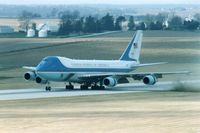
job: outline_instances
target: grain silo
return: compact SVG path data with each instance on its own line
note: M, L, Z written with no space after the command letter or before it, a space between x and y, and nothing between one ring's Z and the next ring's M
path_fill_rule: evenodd
M27 32L27 37L34 37L35 35L35 30L31 29L30 28Z
M47 37L48 35L48 34L47 30L41 29L38 34L38 37L43 38Z

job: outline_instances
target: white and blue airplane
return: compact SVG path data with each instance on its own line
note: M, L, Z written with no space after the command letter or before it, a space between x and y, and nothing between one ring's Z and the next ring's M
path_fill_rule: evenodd
M23 68L30 70L24 74L24 79L29 80L36 81L36 83L41 84L46 84L46 90L49 91L51 90L50 81L54 81L70 83L66 85L66 89L74 89L73 83L77 83L81 84L80 89L87 89L91 86L91 89L105 89L105 87L113 87L118 84L125 83L129 83L128 78L132 78L135 80L143 80L143 83L147 85L154 85L157 81L158 78L162 78L164 74L165 75L174 74L184 74L189 73L185 71L177 72L163 72L137 73L133 73L134 70L141 67L156 65L163 64L167 63L165 62L145 64L140 64L139 60L142 42L143 31L137 31L128 45L126 49L121 56L119 60L76 60L58 56L50 56L46 57L35 67L30 67L24 66Z

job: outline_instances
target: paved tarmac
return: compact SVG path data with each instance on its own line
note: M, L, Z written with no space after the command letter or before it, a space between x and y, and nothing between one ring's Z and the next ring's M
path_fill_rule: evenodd
M106 90L79 90L77 85L76 87L75 85L75 90L66 90L63 88L53 88L51 92L44 91L46 90L42 88L40 88L36 89L36 88L25 89L5 90L1 90L0 93L0 100L11 100L30 99L44 98L57 97L66 97L79 96L96 95L111 94L130 93L148 92L151 91L168 91L174 88L174 86L175 86L180 83L186 84L188 86L192 86L199 87L200 90L200 80L189 80L187 81L182 81L178 83L176 82L159 82L155 85L145 85L142 83L138 83L122 84L112 88L106 88Z

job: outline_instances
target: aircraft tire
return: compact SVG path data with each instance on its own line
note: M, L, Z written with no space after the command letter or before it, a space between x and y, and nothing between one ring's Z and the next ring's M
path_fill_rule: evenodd
M94 90L104 90L106 88L103 86L92 86L91 89Z
M66 89L69 90L73 90L74 88L74 86L72 85L66 85Z
M82 90L88 90L88 86L84 85L81 85L80 88Z
M51 91L51 87L49 86L48 86L44 89L47 91Z

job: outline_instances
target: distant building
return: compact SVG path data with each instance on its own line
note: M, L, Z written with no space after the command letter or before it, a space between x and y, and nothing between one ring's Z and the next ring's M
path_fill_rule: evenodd
M14 29L12 27L8 26L0 26L0 34L5 33L14 33Z
M194 18L188 17L187 16L184 20L188 22L191 22L193 19Z
M121 25L122 31L128 31L129 28L128 25L129 22L128 21L124 21L120 23L122 24Z
M169 28L169 22L167 20L163 22L163 27L164 29Z

